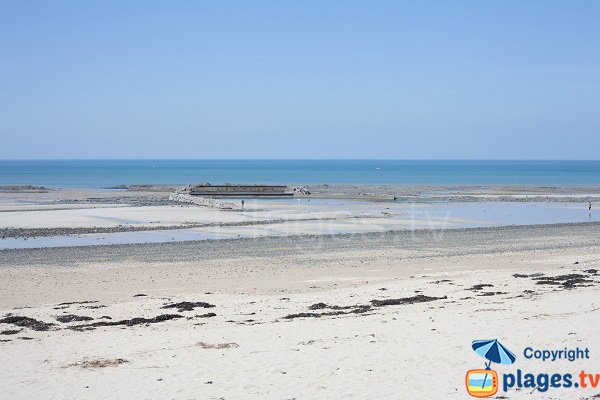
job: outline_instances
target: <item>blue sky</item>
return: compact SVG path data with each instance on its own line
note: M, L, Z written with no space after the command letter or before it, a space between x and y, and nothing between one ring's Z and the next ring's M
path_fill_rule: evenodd
M599 159L600 143L600 1L238 1L0 1L0 158L393 158L520 159Z

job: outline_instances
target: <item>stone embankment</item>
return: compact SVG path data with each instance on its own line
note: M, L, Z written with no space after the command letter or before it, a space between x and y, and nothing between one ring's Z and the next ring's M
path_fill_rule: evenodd
M242 210L241 203L239 205L231 202L226 202L212 198L199 196L193 196L188 194L182 193L174 193L169 196L169 200L174 201L206 207L215 208L222 210Z

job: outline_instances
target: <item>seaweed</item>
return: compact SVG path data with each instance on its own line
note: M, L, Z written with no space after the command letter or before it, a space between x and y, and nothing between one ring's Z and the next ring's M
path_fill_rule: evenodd
M532 280L536 281L536 285L551 285L562 286L563 289L571 289L579 287L590 286L587 284L593 284L597 282L587 278L588 276L580 274L566 274L552 277L547 276L535 278Z
M77 330L81 330L94 329L98 327L117 326L128 326L143 325L163 322L174 319L183 318L183 316L178 314L164 314L152 318L148 318L138 317L127 320L111 321L101 321L88 324L82 324L68 327L70 329Z
M8 316L0 320L0 324L1 323L11 324L16 326L28 328L37 331L48 331L54 324L41 321L29 317L19 316Z
M208 313L199 315L195 315L196 318L209 318L217 316L217 314L212 312Z
M447 296L439 297L434 297L423 295L418 295L410 297L396 299L376 300L372 300L371 303L373 306L378 307L394 305L402 305L419 303L445 299L447 299Z
M493 285L491 284L478 284L474 285L470 288L466 290L477 291L484 289L482 288L489 287L493 287Z
M94 320L92 319L94 318L87 316L80 316L72 314L67 314L69 315L64 315L56 316L55 319L60 322L63 323L86 321Z
M205 302L191 302L183 301L185 302L174 303L166 305L160 308L166 309L171 308L177 308L177 311L180 312L188 311L192 311L196 308L212 308L216 306Z
M307 318L319 318L329 316L335 316L353 314L362 314L371 311L375 307L381 307L393 305L402 305L419 303L433 301L447 298L447 296L441 297L433 297L422 295L417 295L411 297L395 299L376 300L372 300L370 305L333 306L325 303L316 303L308 307L312 311L328 309L334 311L319 312L305 312L287 315L283 317L284 319Z

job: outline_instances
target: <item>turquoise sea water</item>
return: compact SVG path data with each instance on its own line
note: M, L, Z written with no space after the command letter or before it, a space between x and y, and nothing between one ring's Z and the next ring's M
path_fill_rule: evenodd
M27 184L61 188L76 187L104 188L118 185L135 184L183 184L207 181L214 184L225 183L305 184L395 184L418 185L471 185L504 184L569 185L600 185L600 161L494 161L418 160L0 160L0 185Z

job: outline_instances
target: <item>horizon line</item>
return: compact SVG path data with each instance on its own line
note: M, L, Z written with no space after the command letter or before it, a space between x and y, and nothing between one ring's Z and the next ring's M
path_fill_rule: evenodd
M600 159L593 159L547 158L452 158L147 158L142 158L0 158L0 162L9 161L579 161L583 162L596 161L600 161Z

